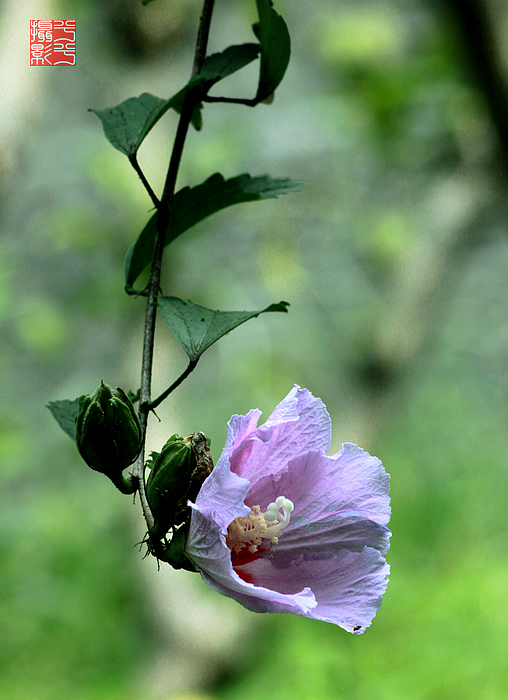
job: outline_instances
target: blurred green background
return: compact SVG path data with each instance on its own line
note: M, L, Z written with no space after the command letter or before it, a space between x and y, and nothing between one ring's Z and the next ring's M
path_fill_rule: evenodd
M293 52L288 72L271 107L206 106L203 132L189 134L178 185L196 185L217 170L229 177L244 172L308 180L313 188L282 199L228 208L176 240L165 257L163 291L218 309L257 309L284 298L291 302L290 315L268 314L241 327L207 352L196 371L162 408L150 428L149 449L158 449L171 433L202 430L211 436L215 458L220 454L229 417L258 406L266 417L296 382L323 399L333 419L333 450L352 440L381 458L392 478L392 577L379 614L364 636L354 637L333 626L291 616L257 616L208 590L198 576L158 567L134 545L144 537L141 511L81 462L74 447L43 405L94 390L100 379L125 388L138 387L144 302L123 293L123 257L148 218L151 203L126 159L105 140L99 120L87 108L102 109L145 91L168 98L188 80L200 6L199 0L158 0L144 9L138 1L4 0L0 8L0 387L0 471L2 482L0 557L0 697L24 700L161 700L192 697L219 700L334 698L365 700L499 699L508 697L508 459L508 247L507 174L508 152L508 7L493 0L276 1L291 31ZM77 19L77 67L46 68L28 67L29 19ZM255 1L216 0L209 51L250 40ZM160 192L177 117L168 113L141 147L139 163ZM161 391L186 367L186 356L163 326L158 329L154 394ZM256 64L223 84L228 95L252 96L256 79Z

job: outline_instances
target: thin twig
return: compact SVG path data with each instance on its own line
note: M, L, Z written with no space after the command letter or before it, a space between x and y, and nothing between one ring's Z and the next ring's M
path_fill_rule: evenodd
M141 376L139 413L144 439L146 434L151 394L151 384L157 304L157 297L160 285L161 265L166 233L170 215L170 201L174 193L178 171L184 144L194 110L201 98L201 91L189 90L185 97L180 116L162 196L158 204L157 233L148 287L148 298L145 315ZM193 75L200 71L205 57L214 0L205 0L199 26L193 65ZM144 459L144 446L134 468L134 476L138 479L141 506L149 531L154 528L154 519L146 495Z
M141 169L137 160L137 155L134 153L129 156L129 160L132 166L138 175L141 181L148 193L156 209L160 203L158 199L145 176Z
M200 20L193 65L192 76L193 77L200 72L202 66L206 56L206 53L212 14L214 5L214 0L205 0Z
M186 369L161 395L151 402L148 406L148 410L151 411L155 409L158 406L186 379L196 366L199 358L194 360L190 360L189 364Z
M223 103L244 105L246 106L255 107L260 102L254 98L250 99L246 98L232 98L217 96L218 97L206 95L202 98L204 102L213 103Z

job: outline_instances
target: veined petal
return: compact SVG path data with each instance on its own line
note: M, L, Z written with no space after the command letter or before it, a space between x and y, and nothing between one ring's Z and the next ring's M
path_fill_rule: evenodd
M275 474L284 469L289 461L300 454L315 450L329 451L331 439L331 421L325 406L321 400L313 396L310 392L296 385L277 407L265 423L243 439L230 453L231 470L240 476L253 481L266 474Z
M242 478L231 472L226 447L215 467L203 483L196 499L196 505L201 511L209 510L214 513L215 520L220 524L222 532L226 533L228 525L236 518L248 515L251 511L244 502L249 486L248 480Z
M350 443L345 443L341 451L331 457L326 456L331 436L330 419L323 403L296 385L261 427L256 426L261 412L254 410L244 416L236 415L229 421L226 444L216 467L205 481L194 503L185 550L209 587L236 600L249 609L258 612L289 612L334 623L353 633L361 633L369 626L379 606L386 587L389 568L383 556L388 549L390 532L387 527L390 515L389 478L379 460Z
M257 612L271 612L275 613L290 612L302 615L308 614L317 603L311 590L305 586L300 590L286 594L245 581L234 570L231 561L231 553L224 541L220 525L215 521L213 512L209 510L202 511L196 506L192 506L191 524L186 546L186 554L192 562L201 572L204 580L213 589L235 599L247 608Z
M237 448L239 444L253 432L257 429L257 423L262 414L262 412L258 409L252 409L245 416L236 414L232 416L232 417L228 423L228 433L231 433L232 438L231 449Z
M341 452L332 457L316 452L300 456L290 462L284 470L273 476L269 475L257 480L250 488L246 497L246 504L251 507L256 503L262 509L282 495L292 501L294 506L290 522L279 541L275 550L275 556L297 556L304 551L319 552L336 552L342 549L361 551L365 545L374 548L385 554L389 547L390 532L386 526L390 514L389 479L378 459L361 450L356 445L346 444Z
M368 517L386 526L390 520L391 512L389 495L389 486L390 478L379 459L371 455L353 443L343 443L341 450L332 457L336 462L336 467L341 479L344 498L358 504L362 511L367 513Z
M336 554L302 554L296 559L258 559L242 567L243 571L241 575L247 576L256 586L271 587L279 592L288 594L300 588L303 582L309 584L318 604L307 613L299 613L308 617L334 623L353 633L360 634L370 625L379 607L388 582L389 566L377 550L366 547L360 552L340 551Z

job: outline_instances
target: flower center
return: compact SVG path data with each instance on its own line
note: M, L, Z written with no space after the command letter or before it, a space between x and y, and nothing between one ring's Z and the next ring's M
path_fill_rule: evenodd
M294 508L293 502L283 496L279 496L276 501L269 504L266 511L262 513L259 505L253 506L249 516L237 518L229 525L225 542L235 556L247 561L256 558L251 555L257 553L263 539L270 541L272 547L278 542L278 538L282 535L282 530L290 523L290 515Z

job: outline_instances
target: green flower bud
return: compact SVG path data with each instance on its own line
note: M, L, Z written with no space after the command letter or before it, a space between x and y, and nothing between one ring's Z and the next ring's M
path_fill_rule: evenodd
M169 545L165 549L162 554L162 559L171 565L174 569L184 569L191 572L199 572L188 558L185 553L186 538L188 533L188 526L183 525L175 531Z
M132 402L121 388L114 389L102 382L93 395L82 395L79 399L79 409L76 421L76 442L79 452L89 467L106 475L124 493L131 493L135 491L135 485L128 482L122 477L122 471L134 462L141 449L142 441L142 433L140 423Z
M208 439L203 433L195 433L183 438L175 434L169 438L159 454L154 452L151 471L146 484L147 497L156 525L149 534L152 539L162 539L170 529L187 522L191 511L187 504L189 500L194 501L203 482L213 468Z

